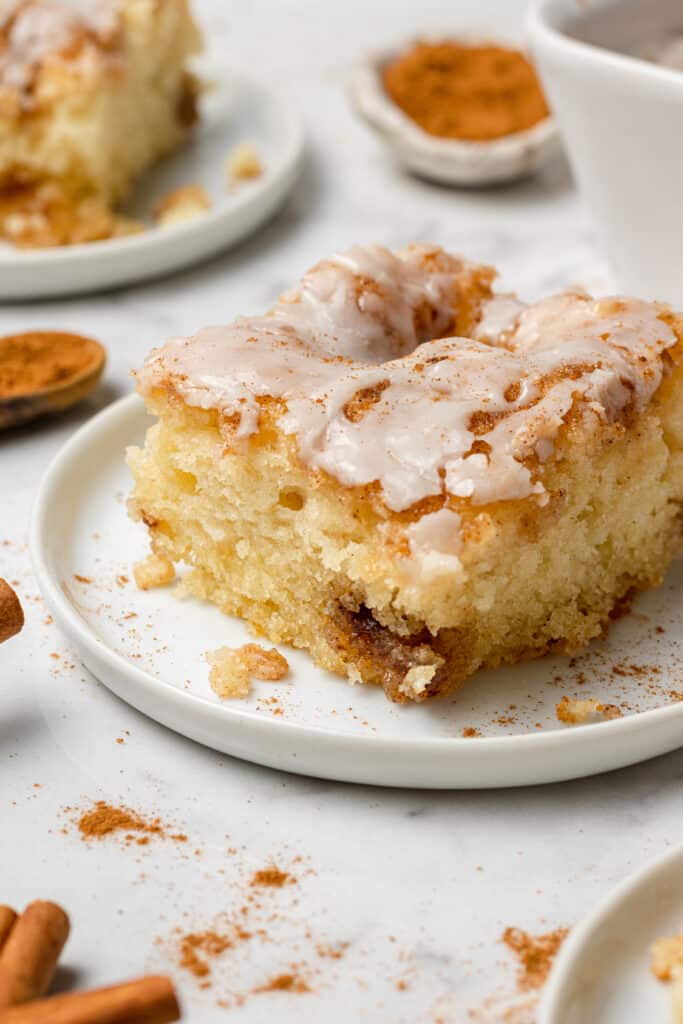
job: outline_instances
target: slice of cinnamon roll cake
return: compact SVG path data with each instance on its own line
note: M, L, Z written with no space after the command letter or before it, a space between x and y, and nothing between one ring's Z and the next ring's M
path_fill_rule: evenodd
M683 322L666 307L633 299L560 294L529 306L491 291L493 273L428 245L391 252L379 247L357 248L317 265L266 314L203 330L153 351L138 377L138 388L158 422L149 429L144 447L128 452L135 483L130 511L147 525L155 555L187 566L186 588L247 621L256 633L307 649L318 664L357 682L380 684L392 701L419 701L452 691L476 670L557 651L572 652L600 634L632 592L658 584L680 545L683 490L683 405L679 399Z
M196 118L197 84L187 62L200 48L199 32L191 16L188 0L0 0L0 234L21 246L34 247L89 241L124 232L131 225L111 212L143 171L183 142Z

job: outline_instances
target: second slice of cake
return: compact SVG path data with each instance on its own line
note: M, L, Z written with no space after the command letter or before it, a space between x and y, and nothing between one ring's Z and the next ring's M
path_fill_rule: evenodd
M159 422L148 431L145 447L128 453L135 480L131 511L148 526L154 552L191 568L184 581L189 591L246 620L258 634L306 648L318 664L360 682L381 684L392 701L419 700L450 692L477 670L554 651L573 651L599 635L632 592L658 584L681 542L683 416L679 400L682 324L666 307L635 300L563 293L528 307L491 291L492 272L423 244L393 253L379 247L360 248L319 264L265 316L244 319L171 342L148 357L138 387Z
M93 240L126 230L126 223L117 221L110 213L141 173L184 141L196 117L196 83L187 62L200 48L200 36L185 0L8 0L0 5L0 232L21 246L39 246Z

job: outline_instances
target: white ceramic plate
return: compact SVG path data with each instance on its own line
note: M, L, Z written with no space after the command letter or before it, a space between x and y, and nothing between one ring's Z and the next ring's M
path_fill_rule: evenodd
M171 587L142 592L116 576L131 577L131 564L146 553L146 531L126 518L125 499L131 486L123 455L126 445L140 443L149 420L140 399L133 395L112 405L84 426L63 449L46 474L37 499L32 526L32 552L37 579L56 620L76 648L87 667L115 693L152 718L215 749L276 768L347 781L428 788L513 786L575 778L623 766L676 748L683 742L683 703L673 692L683 666L677 643L683 621L683 563L678 564L661 590L645 595L633 613L613 625L608 639L577 659L548 658L476 676L455 698L416 706L392 706L378 687L352 687L315 667L304 652L286 651L292 667L290 678L279 683L257 683L249 700L220 702L210 690L204 651L244 643L248 636L243 624L196 600L177 601ZM621 719L584 726L562 726L555 717L555 706L563 694L597 697L605 702L628 704ZM478 729L482 738L463 738L463 729Z
M649 947L659 937L683 934L683 847L679 847L621 884L601 902L589 917L574 930L561 951L545 990L538 1013L538 1024L670 1024L669 989L651 974Z
M240 241L267 221L280 207L296 181L302 164L303 134L298 118L268 88L236 72L222 72L219 82L202 99L202 118L189 143L144 175L125 207L125 213L149 223L156 205L169 191L186 184L201 183L212 198L212 208L204 215L186 223L162 228L152 227L138 235L80 245L40 250L19 250L4 243L0 244L0 299L41 298L102 289L140 281L186 267ZM264 174L228 189L225 160L232 148L243 140L253 142L263 162Z

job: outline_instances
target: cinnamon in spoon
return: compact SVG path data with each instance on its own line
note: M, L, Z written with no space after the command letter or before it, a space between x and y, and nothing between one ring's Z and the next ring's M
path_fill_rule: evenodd
M105 364L105 350L96 340L82 336L58 331L36 331L0 337L0 428L13 426L49 412L59 411L77 402L93 389L99 380Z

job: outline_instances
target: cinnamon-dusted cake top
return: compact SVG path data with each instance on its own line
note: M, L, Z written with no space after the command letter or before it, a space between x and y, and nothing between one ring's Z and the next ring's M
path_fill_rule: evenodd
M659 305L633 299L613 298L597 300L583 294L561 294L529 306L490 292L491 273L424 244L393 252L376 246L356 249L318 265L264 317L237 319L231 326L206 328L191 337L172 341L150 355L138 378L141 393L168 388L190 405L222 412L236 425L236 437L247 437L258 430L261 398L281 399L280 430L296 436L300 456L310 467L324 470L348 487L378 482L384 502L392 511L404 510L427 497L444 493L479 504L535 496L546 501L542 470L568 414L578 402L600 421L613 422L642 410L659 386L664 370L662 354L678 340Z
M47 60L61 59L86 71L89 63L111 50L118 38L122 0L0 0L0 91L17 92L27 103L41 69Z

